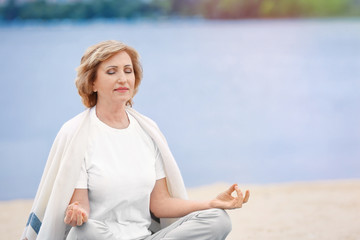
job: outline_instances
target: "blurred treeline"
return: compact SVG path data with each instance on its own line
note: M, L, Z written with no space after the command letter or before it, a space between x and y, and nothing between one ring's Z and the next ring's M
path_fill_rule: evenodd
M99 0L67 1L58 3L53 1L38 0L26 1L20 4L13 0L8 0L4 5L0 7L0 18L4 20L12 20L16 19L20 20L39 19L43 20L62 19L80 19L115 18L129 19L140 18L177 17L196 17L212 19L231 19L254 18L288 18L317 17L360 16L360 0Z

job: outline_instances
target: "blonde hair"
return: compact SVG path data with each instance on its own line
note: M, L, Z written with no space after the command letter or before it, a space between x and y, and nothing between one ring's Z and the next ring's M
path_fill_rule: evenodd
M75 84L82 99L83 104L87 107L90 108L96 105L97 101L97 93L93 91L93 84L97 76L96 76L99 65L104 61L108 59L121 51L125 51L129 55L131 59L134 71L135 79L135 86L133 98L136 93L137 93L143 74L139 55L135 49L121 42L114 40L107 40L94 45L88 48L81 59L81 63L77 69L77 76L75 80ZM125 104L131 106L133 103L132 98Z

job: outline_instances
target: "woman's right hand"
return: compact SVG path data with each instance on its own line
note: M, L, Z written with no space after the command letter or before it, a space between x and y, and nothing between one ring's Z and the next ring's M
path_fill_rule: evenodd
M74 227L76 226L80 226L88 220L88 214L84 208L83 209L79 203L80 202L72 202L67 208L65 215L64 222Z

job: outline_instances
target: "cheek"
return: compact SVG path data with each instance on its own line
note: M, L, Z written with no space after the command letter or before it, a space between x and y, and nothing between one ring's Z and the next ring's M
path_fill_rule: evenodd
M130 79L130 83L134 89L135 85L135 76L132 76L131 81Z

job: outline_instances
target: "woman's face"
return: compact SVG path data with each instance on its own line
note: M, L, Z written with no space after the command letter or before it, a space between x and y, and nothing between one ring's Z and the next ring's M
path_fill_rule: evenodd
M97 76L94 82L93 86L93 90L97 93L98 97L97 101L107 104L126 104L126 102L132 98L134 93L135 77L134 71L131 59L129 55L125 51L121 51L105 61L100 64L97 71Z

